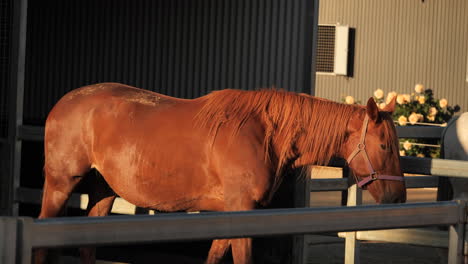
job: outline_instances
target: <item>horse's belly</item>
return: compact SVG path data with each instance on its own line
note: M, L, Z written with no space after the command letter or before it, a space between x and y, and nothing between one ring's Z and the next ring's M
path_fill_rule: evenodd
M134 192L126 190L127 191L118 191L118 194L123 198L136 206L151 209L168 212L181 211L201 211L205 210L210 211L222 211L224 207L223 203L222 194L217 195L213 193L189 193L189 194L175 190L171 192L163 191L162 188L153 188L153 191L142 191Z
M182 170L153 170L147 173L119 173L125 170L123 168L112 171L105 171L101 172L112 189L120 196L129 202L139 207L154 209L160 211L193 211L208 210L219 211L224 209L222 186L216 177L193 168L185 168Z
M223 203L222 184L217 176L213 173L204 151L206 147L202 141L193 139L194 131L184 133L189 128L177 133L164 131L171 125L167 125L151 130L155 136L149 137L144 133L137 129L132 133L137 133L128 140L113 139L114 148L104 142L99 145L101 155L95 157L95 167L104 177L112 189L120 196L136 206L164 211L201 210L221 210Z

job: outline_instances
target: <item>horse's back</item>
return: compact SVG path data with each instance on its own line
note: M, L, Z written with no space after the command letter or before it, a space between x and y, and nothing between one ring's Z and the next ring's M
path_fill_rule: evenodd
M153 123L160 123L171 118L168 113L178 114L174 109L181 109L180 105L189 105L187 100L175 98L117 83L101 83L76 89L68 93L60 99L50 112L46 121L45 130L45 154L47 167L51 157L63 158L68 157L73 153L82 160L81 166L68 166L69 168L80 167L85 168L91 164L85 164L85 160L92 162L92 147L96 146L96 141L109 142L118 140L112 138L132 137L136 135L143 136L148 132L155 129ZM181 113L177 117L181 120ZM80 171L85 169L72 170Z
M67 178L84 175L93 167L101 173L112 190L134 204L166 211L182 210L201 207L213 210L221 208L219 200L221 190L213 171L208 168L210 163L207 135L210 131L196 125L194 118L203 104L203 100L189 100L174 98L118 84L98 84L77 89L64 96L57 104L49 115L46 125L45 152L48 175ZM178 192L167 191L177 186Z
M85 121L92 115L108 113L118 114L119 111L132 111L132 113L141 114L158 111L166 108L170 106L177 107L190 101L190 100L181 99L168 96L118 83L100 83L79 88L71 91L62 97L53 108L50 112L46 121L46 133L48 125L55 120L59 120L63 123L70 122L79 123Z
M136 103L149 106L157 106L164 103L171 103L187 101L187 100L172 97L160 94L150 91L118 83L100 83L86 86L71 91L62 97L54 108L59 107L63 104L67 104L67 106L88 102L95 100L100 103L105 103L104 101L112 98L117 99L131 103Z

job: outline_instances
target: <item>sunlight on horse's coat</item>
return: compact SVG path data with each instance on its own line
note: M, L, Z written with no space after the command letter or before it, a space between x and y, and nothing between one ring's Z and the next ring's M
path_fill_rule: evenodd
M374 178L366 186L377 202L405 202L406 194L397 150L383 151L381 145L393 146L397 141L395 129L390 117L393 107L380 111L373 100L369 99L367 106L346 105L307 95L301 95L283 90L267 89L256 91L224 90L191 100L175 98L116 83L105 83L80 88L65 95L50 112L45 127L45 185L40 218L58 216L76 185L85 177L95 181L89 192L88 212L90 216L103 216L108 214L117 195L139 207L163 211L236 211L251 210L268 206L284 177L291 176L294 168L307 165L327 165L332 157L347 158L358 147L364 145L369 158L359 154L349 166L355 173L357 179L366 179L376 171L380 176L395 175L400 181ZM253 263L251 237L242 239L214 240L206 263L219 263L227 248L232 247L234 264ZM47 252L39 249L36 255L36 263L43 263ZM92 247L82 251L88 260L94 258ZM90 176L88 172L93 168L99 172ZM370 163L375 168L374 172L368 170Z

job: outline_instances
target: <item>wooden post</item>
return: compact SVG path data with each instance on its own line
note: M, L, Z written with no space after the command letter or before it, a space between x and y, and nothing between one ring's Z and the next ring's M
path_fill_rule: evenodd
M463 257L464 233L465 225L461 224L457 224L455 225L451 225L449 228L449 244L448 263L452 264L461 264L463 263L464 255Z
M0 197L0 216L9 215L10 199L10 190L11 182L10 184L11 179L10 174L10 145L7 139L0 139Z
M360 245L357 239L357 232L346 232L345 243L345 264L360 264L360 258L359 254L360 250ZM354 184L348 188L347 206L354 206L362 204L362 190L356 185L358 184Z
M298 177L296 181L294 193L295 195L294 207L298 208L303 207L310 207L310 188L311 174L313 173L308 174L303 171ZM293 249L292 264L307 264L308 248L307 235L295 235L293 242Z
M20 184L21 154L21 141L17 136L18 127L22 125L23 117L24 80L25 76L26 39L27 23L27 0L19 0L13 2L13 16L11 62L11 81L9 89L9 113L8 136L9 153L8 170L8 177L5 177L7 193L6 204L6 213L12 215L18 215L18 206L15 202L15 193Z
M32 251L31 238L34 234L33 235L31 230L33 222L33 218L28 217L18 218L17 244L16 242L17 250L16 249L17 256L16 263L21 264L30 264L32 261Z
M17 233L17 222L18 222L16 218L8 217L0 217L0 263L16 263L16 255Z
M458 223L450 226L449 228L448 263L453 264L460 264L464 263L464 250L465 234L467 214L467 200L459 200L458 202L460 206L459 213L459 218Z

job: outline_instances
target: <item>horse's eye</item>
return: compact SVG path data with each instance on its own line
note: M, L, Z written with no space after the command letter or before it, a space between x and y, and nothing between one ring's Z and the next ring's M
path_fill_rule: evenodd
M380 144L381 149L386 150L386 145L382 144Z

